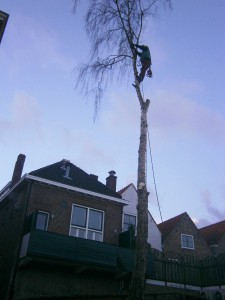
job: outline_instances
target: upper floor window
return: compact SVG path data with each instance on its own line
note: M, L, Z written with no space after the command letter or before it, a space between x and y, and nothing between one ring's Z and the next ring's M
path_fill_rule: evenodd
M38 211L37 213L36 224L35 228L37 229L44 230L46 231L48 226L49 217L49 213L41 211Z
M136 216L128 214L124 214L123 227L123 231L127 231L133 227L134 228L136 228Z
M97 210L90 208L77 205L73 205L72 214L71 220L70 235L77 237L89 239L93 240L102 241L103 239L103 231L104 213L103 211Z
M194 240L192 235L181 234L181 247L184 248L190 249L194 249Z

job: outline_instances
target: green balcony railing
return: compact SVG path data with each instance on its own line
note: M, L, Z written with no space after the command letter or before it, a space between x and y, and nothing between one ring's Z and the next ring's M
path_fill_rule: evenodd
M78 238L34 229L27 234L22 246L26 251L22 250L23 256L35 257L76 264L91 268L96 268L104 270L108 272L117 272L121 271L121 274L129 274L133 271L134 253L134 249L129 249L106 243ZM202 287L220 285L225 285L225 255L216 258L212 257L201 261L185 259L181 261L166 258L161 255L158 256L150 251L148 255L147 264L147 278L154 280Z

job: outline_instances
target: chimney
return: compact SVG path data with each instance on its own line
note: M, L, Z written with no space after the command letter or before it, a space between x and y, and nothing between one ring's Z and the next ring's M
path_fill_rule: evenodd
M110 189L114 191L116 191L117 176L115 176L116 172L112 170L113 171L108 172L109 174L109 175L106 179L106 186Z
M14 170L11 182L11 187L15 185L21 178L22 173L25 160L26 156L23 154L19 154L17 160L15 164Z

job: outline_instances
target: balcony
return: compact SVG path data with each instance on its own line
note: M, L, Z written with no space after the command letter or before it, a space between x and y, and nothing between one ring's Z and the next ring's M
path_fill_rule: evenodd
M50 262L54 262L54 265L60 264L64 264L70 267L77 268L78 271L98 270L102 272L110 272L117 276L117 278L122 278L125 274L127 279L133 270L134 254L134 250L116 246L111 244L63 235L35 229L24 235L20 256L20 263L21 267L25 263L35 261ZM199 288L221 285L225 285L225 255L217 258L212 257L207 260L192 262L180 262L163 258L149 252L147 262L147 282L151 284L157 283L165 286L169 284L182 288L190 288L187 286L195 286Z
M120 247L111 244L64 235L35 229L25 235L24 234L20 256L21 264L28 260L34 260L41 259L47 261L53 260L57 263L58 262L68 264L68 262L72 266L82 266L86 269L91 269L96 268L104 271L125 274L131 273L133 268L134 254L134 250ZM147 273L150 277L153 271L153 255L148 254Z

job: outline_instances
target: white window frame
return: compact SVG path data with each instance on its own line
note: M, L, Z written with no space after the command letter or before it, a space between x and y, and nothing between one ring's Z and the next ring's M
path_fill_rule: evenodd
M75 236L71 234L71 229L74 228L79 230L80 229L85 231L85 239L88 239L88 233L89 231L93 232L94 237L96 232L101 234L101 242L103 241L104 233L104 228L105 212L102 210L97 209L92 207L85 206L77 204L73 204L72 206L71 213L70 226L69 235L73 236ZM87 209L86 224L86 226L84 227L79 226L75 225L72 224L73 210L73 209L75 206ZM91 210L96 211L102 213L102 229L101 231L94 229L92 229L88 228L89 215ZM80 237L76 235L75 237ZM97 239L93 239L91 240L95 240ZM98 238L97 241L99 241Z
M187 234L181 234L181 247L185 249L187 249L194 250L195 248L194 242L194 238L193 235ZM187 247L183 245L183 236L190 237L192 238L193 247Z
M126 215L130 216L135 217L135 232L136 234L137 220L137 215L129 213L124 212L123 214L123 218L122 222L123 220L122 225L123 226L122 231L124 232L128 230L125 230L124 226L124 222L125 216Z
M39 229L40 230L47 231L48 230L49 220L49 213L45 211L38 210L37 213L36 221L35 226L35 229L37 229L39 228L36 228L37 224L37 220L38 216L39 213L47 215L47 217L46 228L44 229Z

